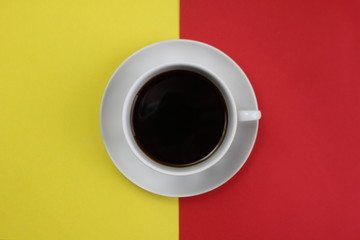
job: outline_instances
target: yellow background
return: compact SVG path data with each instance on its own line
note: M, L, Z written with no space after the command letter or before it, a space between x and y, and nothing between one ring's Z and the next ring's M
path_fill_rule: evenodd
M76 1L27 1L1 1L0 14L0 239L168 239L178 239L178 199L163 197L144 191L127 180L114 166L108 156L102 142L99 127L99 109L102 95L108 80L119 64L136 50L149 44L162 40L179 38L179 0L140 0L92 1L88 0Z

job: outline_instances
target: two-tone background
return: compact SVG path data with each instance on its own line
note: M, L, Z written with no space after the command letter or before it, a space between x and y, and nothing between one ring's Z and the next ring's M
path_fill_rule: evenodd
M159 240L234 239L360 239L360 29L360 1L326 1L320 0L288 1L182 0L52 1L48 0L10 1L0 1L0 239L155 239ZM115 168L108 156L102 143L99 127L99 107L104 88L115 69L127 57L140 48L158 41L178 38L194 39L213 45L228 54L243 68L253 84L263 116L256 145L248 161L236 176L223 186L207 194L183 199L162 197L145 191L132 184Z

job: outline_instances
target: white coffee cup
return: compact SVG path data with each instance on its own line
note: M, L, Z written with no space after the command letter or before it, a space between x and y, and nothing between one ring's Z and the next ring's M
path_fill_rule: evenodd
M215 75L211 70L195 64L174 64L171 63L159 66L152 69L142 75L134 82L126 96L124 104L122 116L123 120L123 128L126 140L130 148L137 158L149 167L161 173L179 176L194 174L208 169L222 159L229 149L233 141L239 122L246 121L255 121L261 119L261 112L257 110L247 109L237 109L234 99L230 91L223 80ZM144 153L135 141L133 134L131 121L132 107L138 92L147 82L155 76L171 70L188 70L202 75L211 81L221 92L227 107L227 114L228 114L226 131L222 142L218 148L205 160L194 165L183 167L173 167L161 164L153 160Z

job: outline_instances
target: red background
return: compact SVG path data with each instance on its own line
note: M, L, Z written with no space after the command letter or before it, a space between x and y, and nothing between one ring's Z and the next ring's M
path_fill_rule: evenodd
M248 161L235 177L221 187L209 193L194 197L180 199L180 240L208 239L360 239L360 116L359 112L360 96L360 1L287 1L181 0L180 26L181 38L197 40L213 45L226 53L240 65L248 76L255 90L263 117L260 122L258 138L254 149Z

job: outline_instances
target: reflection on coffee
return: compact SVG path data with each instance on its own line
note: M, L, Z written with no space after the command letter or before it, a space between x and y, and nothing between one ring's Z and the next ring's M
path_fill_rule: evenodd
M135 139L138 145L146 155L155 161L169 166L178 167L183 167L192 165L206 160L220 145L225 135L227 122L227 109L223 96L217 87L208 79L202 75L188 70L175 70L162 73L150 79L138 92L133 105L132 114L132 128Z

